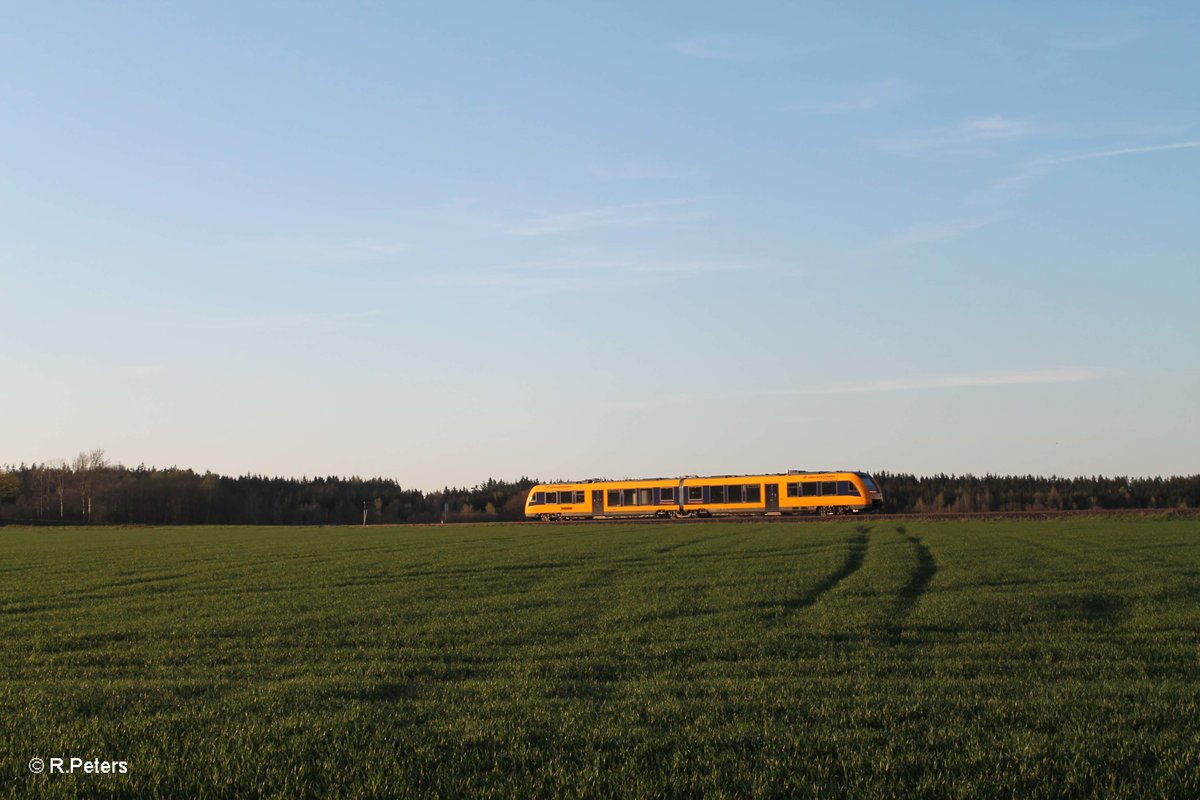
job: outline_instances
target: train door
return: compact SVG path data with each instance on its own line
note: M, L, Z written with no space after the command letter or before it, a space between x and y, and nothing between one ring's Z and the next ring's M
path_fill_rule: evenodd
M603 506L603 494L602 490L592 490L592 515L597 516L603 515L604 511Z
M765 507L768 512L779 510L779 484L774 482L769 482L765 484Z

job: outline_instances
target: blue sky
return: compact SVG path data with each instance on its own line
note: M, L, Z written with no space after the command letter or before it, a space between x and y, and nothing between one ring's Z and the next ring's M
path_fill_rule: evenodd
M1200 11L1190 4L962 3L689 4L9 4L0 11L0 278L7 344L0 462L43 461L101 447L116 461L235 473L383 475L422 490L498 478L670 475L834 467L929 472L1162 475L1200 472L1200 81Z

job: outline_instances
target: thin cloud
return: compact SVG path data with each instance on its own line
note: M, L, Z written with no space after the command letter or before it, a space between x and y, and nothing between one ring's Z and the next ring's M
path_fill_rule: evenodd
M1116 149L1089 153L1057 159L1059 163L1096 159L1110 158L1127 155L1195 148L1200 147L1200 140L1195 140L1158 145L1144 146Z
M684 260L674 261L667 260L663 261L648 261L630 264L628 270L637 274L653 274L667 276L688 276L718 273L741 272L750 270L755 268L745 264L737 263L690 261Z
M855 248L850 251L861 257L873 260L890 259L913 248L944 243L967 236L994 223L997 219L968 219L918 224L910 226L894 236Z
M267 237L251 240L249 244L251 250L256 256L289 263L310 264L337 264L388 260L405 253L410 249L410 245L406 242L364 238L327 238L311 236L294 237Z
M265 315L225 320L219 323L219 327L230 329L287 330L306 328L319 328L324 329L369 321L380 316L382 311L377 309L355 312L312 312L292 314Z
M913 96L915 89L910 83L896 79L888 79L874 83L849 89L835 99L822 103L801 108L812 113L824 115L832 115L869 112L901 102Z
M913 157L934 157L948 155L975 155L989 152L992 145L1018 140L1046 132L1051 129L1028 120L996 116L963 119L955 126L940 128L923 134L878 140L872 142L876 147L895 154Z
M699 221L708 218L708 213L694 207L699 198L676 198L658 201L617 205L588 210L545 215L510 224L504 227L507 233L518 236L527 237L549 236L574 233L600 228L639 228Z
M762 63L786 60L799 56L866 46L877 43L880 37L872 35L848 37L828 37L818 40L814 39L806 42L786 41L780 38L733 34L699 34L672 42L667 45L670 51L688 58L708 60Z
M1097 160L1168 151L1200 148L1200 139L1165 144L1112 149L1060 157L1045 157L1028 162L1017 172L998 181L991 187L993 191L1010 191L1023 189L1042 177L1055 168L1070 163L1093 160Z
M709 60L738 61L768 61L783 58L794 52L793 48L784 47L778 43L760 38L729 34L731 35L697 35L668 44L669 49L679 55L691 58Z
M1146 34L1140 30L1128 30L1118 32L1079 36L1054 42L1052 46L1065 50L1080 51L1103 51L1123 47L1146 38Z
M687 259L620 258L610 258L573 254L569 253L559 258L550 258L507 264L494 267L493 271L504 273L526 272L531 273L563 272L583 272L595 274L644 274L687 275L751 270L756 267L746 263L733 261L711 261Z
M592 164L587 167L588 174L595 179L608 182L625 181L677 180L695 177L701 174L698 170L648 163L627 162L618 164Z
M1100 380L1108 375L1107 371L1090 368L1061 368L1061 369L981 373L954 374L913 379L889 380L863 384L835 386L793 391L787 394L807 395L832 394L859 394L904 391L1031 385L1047 385L1086 382Z
M592 276L567 273L540 275L529 273L505 272L488 272L462 273L445 276L438 281L445 285L467 289L501 289L531 291L554 294L590 292L607 288L612 285L610 281L603 280Z
M555 293L591 291L627 286L635 279L659 285L689 277L756 270L757 266L750 263L678 259L604 258L568 254L561 257L500 265L486 270L460 273L443 277L442 282L470 288L501 288L524 289Z
M989 222L981 220L966 220L930 224L914 225L907 229L897 236L882 242L885 247L905 247L949 241L969 234L986 226Z
M711 37L693 37L669 44L670 49L681 55L695 58L710 59L727 58L728 49L722 46Z
M666 408L681 408L693 405L695 398L694 393L686 393L663 394L640 400L629 400L618 403L618 407L627 411L641 411L658 410Z

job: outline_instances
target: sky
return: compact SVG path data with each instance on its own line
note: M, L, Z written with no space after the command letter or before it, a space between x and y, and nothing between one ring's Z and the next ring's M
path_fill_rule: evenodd
M382 476L424 490L526 476L547 480L842 468L927 474L1164 475L1200 473L1200 9L1189 3L626 3L52 3L0 5L0 309L3 321L0 464L43 462L102 447L111 461L232 474Z

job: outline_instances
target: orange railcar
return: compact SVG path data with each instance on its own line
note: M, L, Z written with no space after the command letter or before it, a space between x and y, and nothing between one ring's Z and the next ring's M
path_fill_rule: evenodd
M882 492L869 474L857 471L793 471L786 473L609 481L595 480L535 485L529 492L525 509L526 517L547 520L579 518L671 517L768 514L772 515L860 513L879 509L883 501Z

